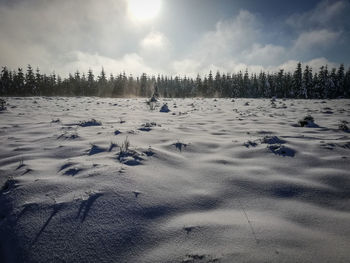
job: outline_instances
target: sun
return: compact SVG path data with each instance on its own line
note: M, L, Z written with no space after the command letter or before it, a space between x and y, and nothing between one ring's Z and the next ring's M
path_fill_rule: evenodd
M161 7L161 0L128 0L128 9L129 13L134 19L143 21L144 20L149 20L155 18L159 12Z

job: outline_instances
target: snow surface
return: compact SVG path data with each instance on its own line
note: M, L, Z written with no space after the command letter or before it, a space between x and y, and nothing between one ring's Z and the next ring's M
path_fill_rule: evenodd
M269 100L241 99L160 99L154 111L142 99L59 98L8 98L7 110L0 113L0 234L0 262L350 262L350 133L338 129L340 121L350 121L350 100L277 100L273 103ZM307 115L312 115L315 125L302 127L297 123ZM160 107L167 103L170 113L160 112Z

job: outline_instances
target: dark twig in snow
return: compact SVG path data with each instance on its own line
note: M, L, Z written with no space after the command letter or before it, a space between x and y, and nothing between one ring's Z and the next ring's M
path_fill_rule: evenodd
M238 197L238 201L240 205L240 209L242 210L247 221L249 225L253 236L257 244L259 244L259 241L256 235L256 233L250 220L246 212L244 207L241 202L239 198Z

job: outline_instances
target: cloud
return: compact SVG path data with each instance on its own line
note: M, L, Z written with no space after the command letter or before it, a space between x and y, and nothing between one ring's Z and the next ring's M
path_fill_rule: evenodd
M341 37L342 32L338 31L338 32L331 31L326 29L321 29L323 30L317 30L306 32L302 32L296 40L294 46L297 52L309 51L310 49L315 48L328 48L335 44L337 40Z
M298 29L313 28L318 28L341 27L345 26L344 21L348 21L346 26L349 26L349 22L346 18L350 10L350 5L348 1L343 0L337 1L332 1L326 0L320 2L315 8L310 11L300 14L295 14L291 16L287 19L287 24L293 27Z
M289 60L276 67L268 67L267 70L271 72L276 72L281 69L284 69L286 73L287 72L292 72L296 69L297 63L301 62L304 69L306 65L307 65L312 68L314 72L318 72L319 68L326 65L330 68L335 68L339 66L337 63L332 62L327 59L323 57L319 57L321 58L316 58L309 60L305 61Z
M242 9L234 19L220 21L216 24L215 31L210 31L204 34L200 39L186 54L185 58L177 60L173 63L173 70L175 74L186 72L192 76L198 73L203 74L207 74L210 70L214 71L229 72L245 71L247 69L253 72L259 72L269 65L279 65L286 57L286 49L282 46L271 44L264 44L260 42L263 35L260 22L255 15L250 12Z
M327 59L323 57L319 58L316 58L306 62L305 65L308 65L316 71L314 72L318 71L318 70L321 66L325 66L326 65L330 68L336 68L340 65L338 63L332 62Z
M211 31L204 34L202 38L191 48L183 59L178 59L172 63L173 74L186 74L192 76L199 74L208 74L209 70L224 72L235 72L248 70L253 73L258 73L264 70L271 72L276 72L283 68L287 71L293 72L298 62L317 68L327 64L331 67L336 66L336 64L321 56L316 56L311 59L304 59L306 52L311 54L313 49L322 50L329 48L342 36L342 32L324 29L305 32L301 32L295 40L291 41L290 45L283 46L270 43L264 44L262 40L263 34L260 28L260 21L251 13L247 11L241 11L236 18L226 21L219 21L216 26L215 31Z
M65 51L79 46L80 49L106 47L106 42L110 45L115 45L121 32L120 28L115 28L100 26L102 25L118 23L122 28L126 28L127 24L123 23L123 1L119 0L106 0L103 5L99 4L95 1L91 0L80 0L72 1L64 0L60 1L56 0L47 1L43 0L38 0L34 1L23 1L14 6L1 6L0 11L1 31L3 37L28 45L41 42L42 46L53 51ZM100 38L113 41L95 41ZM109 33L114 33L112 38L108 37Z
M296 34L296 37L290 50L290 56L296 58L303 58L322 57L326 54L333 53L336 48L338 53L342 50L342 52L347 53L346 43L350 41L350 20L347 18L350 11L350 5L348 1L343 0L333 1L325 0L320 2L316 7L309 11L302 13L292 15L286 20L286 24L290 26L290 30Z
M169 60L171 60L172 49L172 45L168 39L163 33L153 30L147 34L140 42L140 48L139 53L147 62L150 66L160 71L159 73L162 73L166 67L165 65L169 64Z
M210 60L230 56L238 53L254 42L259 33L257 29L257 22L255 16L251 13L242 9L235 19L219 21L216 25L216 30L207 32L194 47L194 51L196 56L200 57L203 62L208 62L210 65Z
M147 66L143 58L136 53L126 54L120 59L114 59L97 54L86 53L79 51L73 51L68 54L65 61L70 60L70 62L65 62L60 65L62 72L66 74L75 72L78 68L80 72L86 72L91 68L95 74L99 74L103 68L107 73L112 73L117 74L123 71L128 73L132 73L140 76L143 72L147 72L155 74L156 72L151 68Z
M258 24L254 15L246 10L241 10L235 18L228 20L222 20L217 23L214 31L208 31L185 53L185 58L176 60L172 63L173 69L173 73L178 74L184 72L192 76L198 73L207 73L209 70L232 71L232 66L237 64L238 60L234 61L234 57L238 59L241 53L252 45L259 34L259 30L257 28Z
M270 44L264 45L257 43L255 43L250 49L243 51L243 55L245 59L246 62L251 63L255 63L267 66L268 65L274 64L281 59L285 57L286 50L287 49L281 46Z
M28 63L34 67L39 66L44 73L56 72L64 76L77 70L85 73L90 67L97 75L104 68L107 73L116 73L124 71L134 74L142 73L196 76L198 72L206 75L209 71L234 72L247 70L258 73L262 70L274 71L283 66L293 71L298 61L334 65L326 58L327 51L343 41L348 32L344 24L336 23L350 5L343 0L334 2L324 1L310 11L303 14L294 15L288 19L288 30L278 35L283 39L290 35L295 36L290 42L271 38L274 34L265 34L266 26L260 17L246 10L241 10L236 16L218 21L213 29L204 32L193 42L189 42L184 50L175 49L177 42L168 31L163 32L149 23L136 24L127 15L127 0L107 0L103 1L85 0L28 0L0 1L0 61L14 70L17 66L25 67Z
M58 65L61 59L67 57L66 54L75 50L90 53L96 53L111 57L123 56L127 51L132 52L129 45L122 41L127 32L133 37L133 31L129 30L130 27L125 19L125 0L105 0L102 5L100 2L91 0L78 0L74 1L62 0L33 0L31 1L18 1L15 3L8 4L0 2L0 29L1 35L0 44L1 46L0 61L11 67L19 66L23 66L29 63L40 66L44 71L48 71L47 64Z
M86 72L90 68L99 73L103 67L110 72L120 72L124 70L134 74L145 72L150 73L166 73L162 64L170 59L171 45L166 36L160 32L148 29L149 26L135 25L127 16L127 0L106 0L102 1L86 0L77 0L73 1L67 0L27 0L29 1L0 2L0 30L1 34L0 43L0 62L13 69L20 67L26 67L28 63L35 67L39 66L43 73L55 72L65 76L77 70Z
M201 64L198 60L190 59L184 59L182 60L177 60L172 63L172 73L174 73L176 75L185 75L195 77L199 72L200 74L199 70L201 66Z
M161 49L161 50L165 49L169 46L169 42L165 35L160 32L155 31L151 31L144 39L143 38L140 44L142 48L147 50L152 49Z

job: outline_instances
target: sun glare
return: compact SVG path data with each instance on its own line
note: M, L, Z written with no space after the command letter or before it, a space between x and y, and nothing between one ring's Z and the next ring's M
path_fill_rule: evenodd
M159 13L161 6L161 0L129 0L128 3L128 7L129 13L132 17L133 18L137 20L148 20L152 19Z

